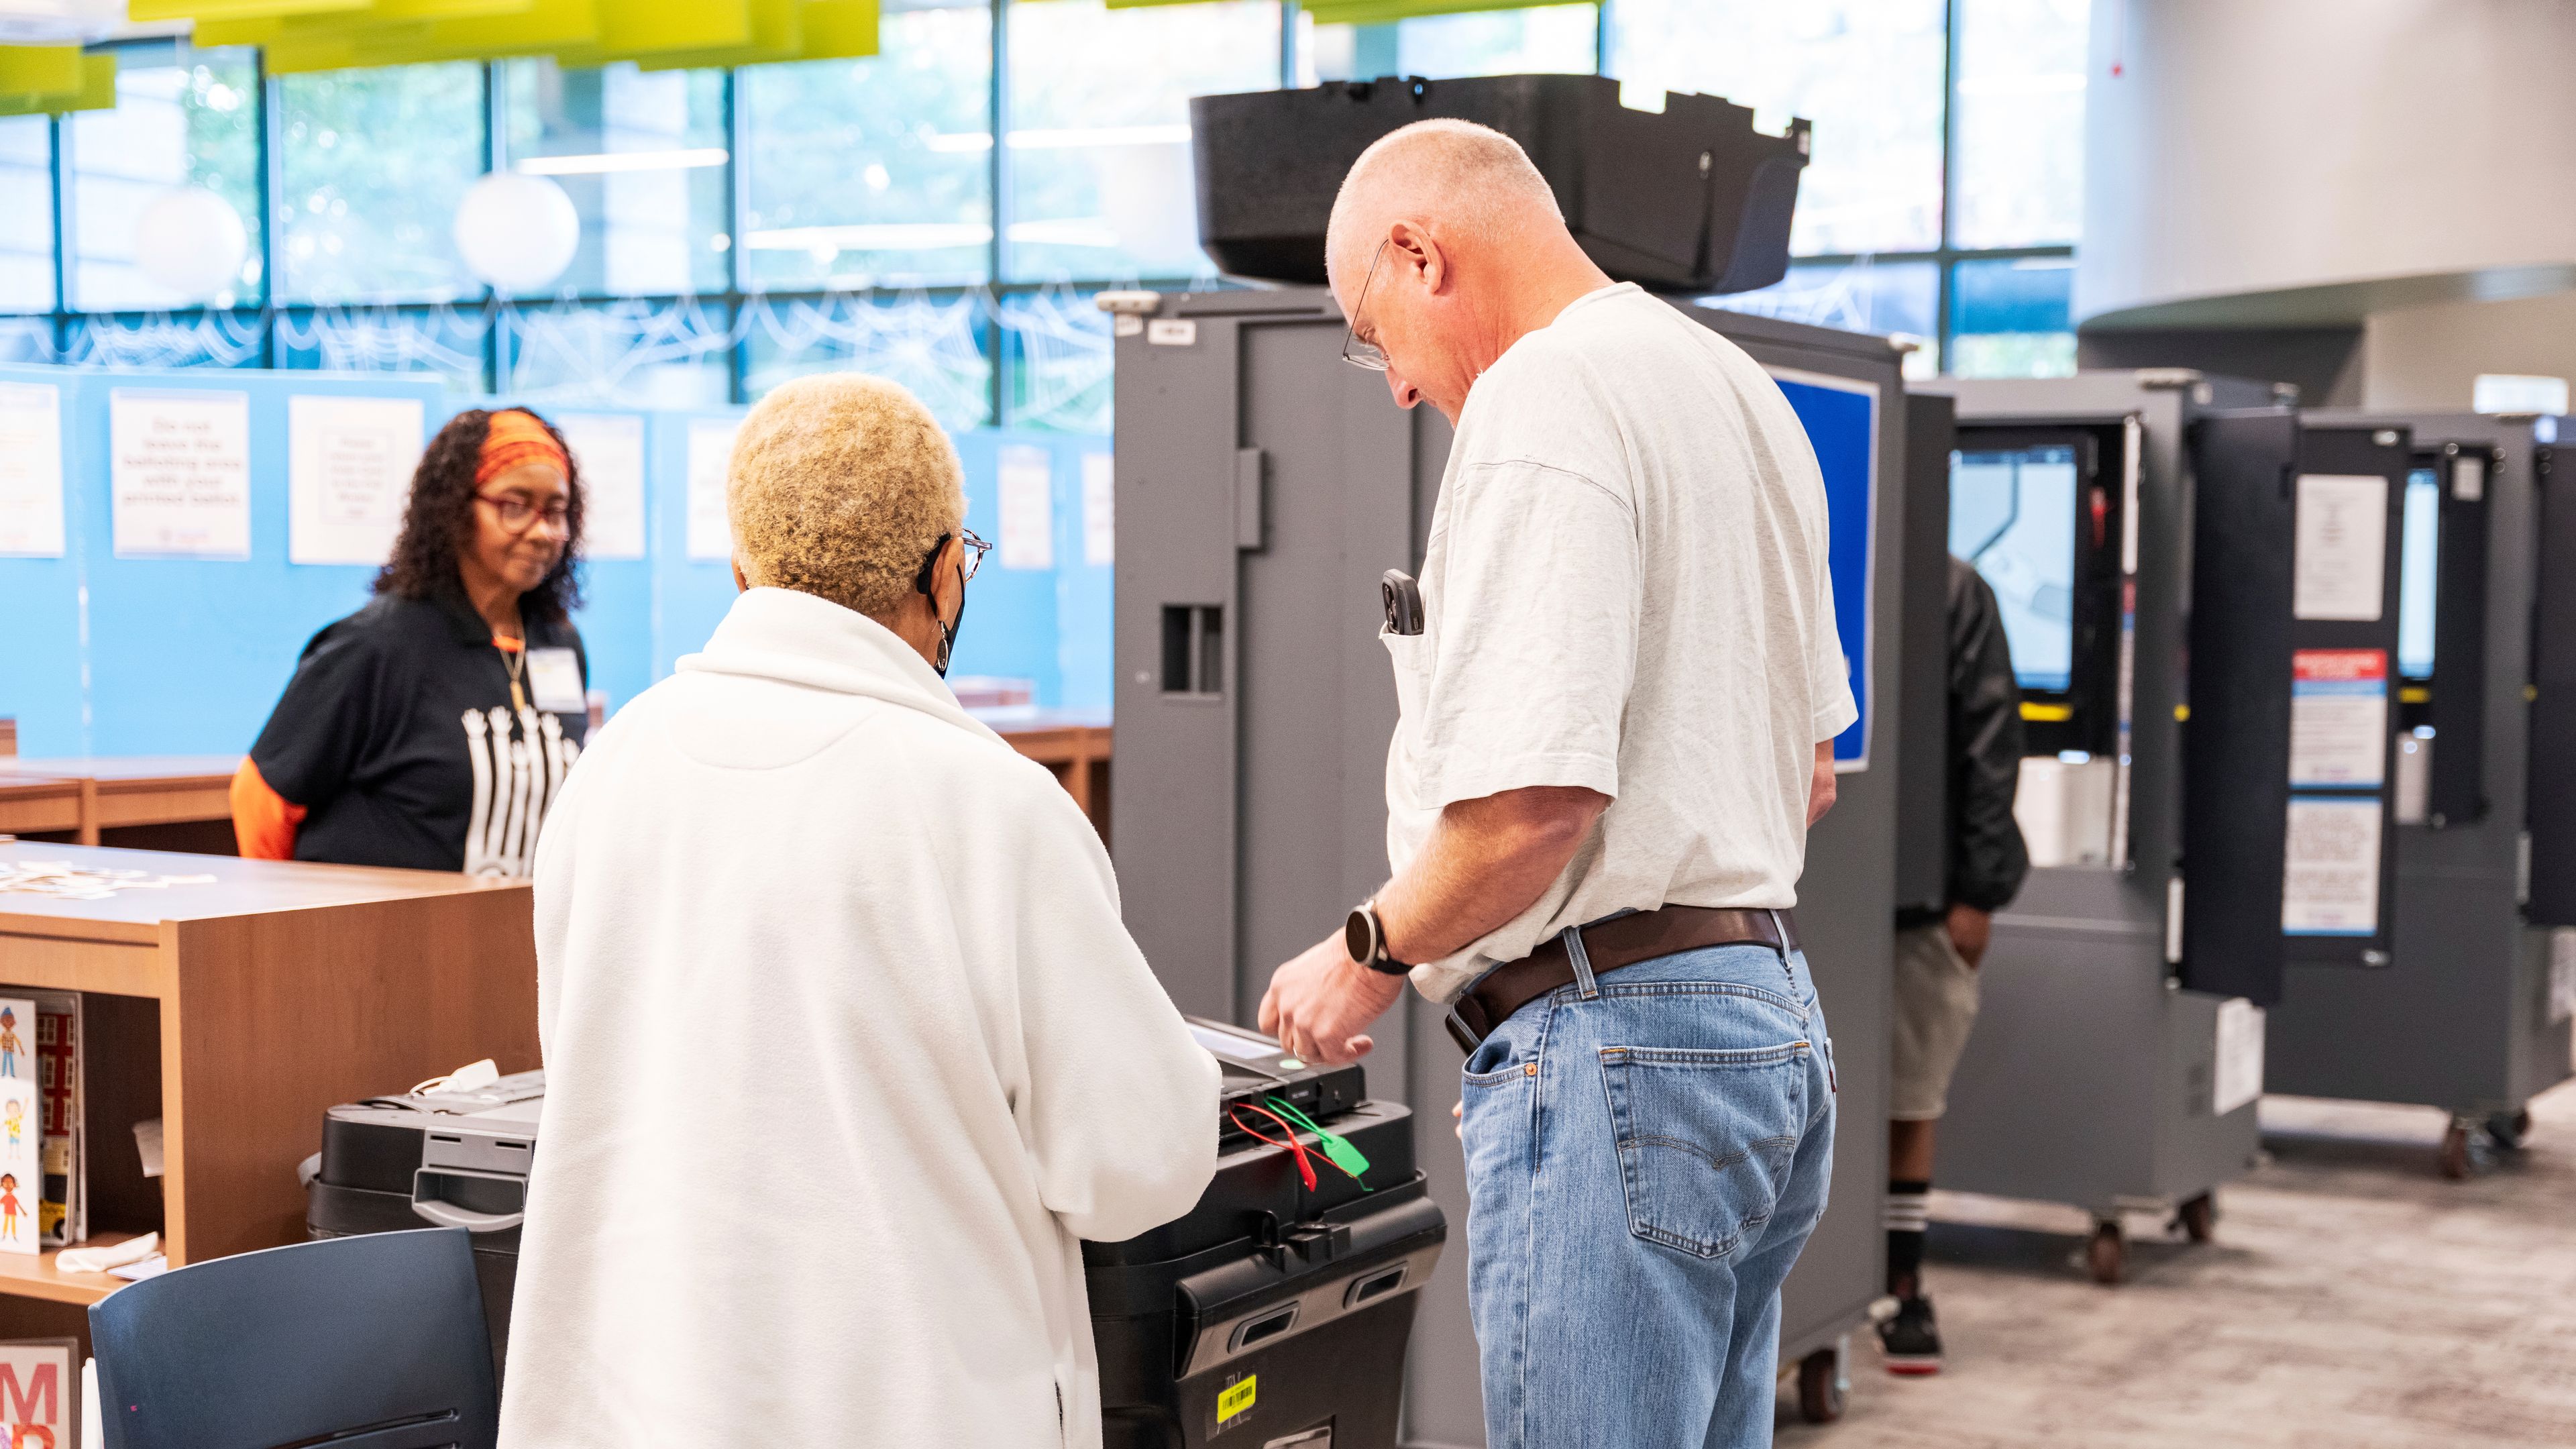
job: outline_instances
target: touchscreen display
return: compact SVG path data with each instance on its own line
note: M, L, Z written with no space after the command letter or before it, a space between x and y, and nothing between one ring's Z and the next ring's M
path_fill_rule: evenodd
M2079 473L2072 446L2050 445L2008 450L1959 451L1952 455L1949 552L1973 565L1997 597L2018 684L2026 691L2063 692L2071 685Z

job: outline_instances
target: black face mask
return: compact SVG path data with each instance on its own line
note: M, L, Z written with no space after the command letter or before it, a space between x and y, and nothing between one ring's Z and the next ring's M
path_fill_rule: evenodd
M948 620L940 620L936 614L936 599L933 587L933 573L940 557L953 535L943 533L935 543L916 577L916 590L933 601L934 622L940 633L940 646L931 667L943 680L947 674L956 637L961 628L965 605L965 579L961 575L960 600L956 616Z

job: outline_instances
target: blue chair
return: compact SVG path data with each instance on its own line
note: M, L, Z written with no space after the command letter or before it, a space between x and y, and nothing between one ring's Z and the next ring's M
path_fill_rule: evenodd
M447 1228L329 1239L212 1260L125 1287L89 1309L107 1449L266 1449L325 1441L335 1449L495 1449L498 1395L467 1230Z

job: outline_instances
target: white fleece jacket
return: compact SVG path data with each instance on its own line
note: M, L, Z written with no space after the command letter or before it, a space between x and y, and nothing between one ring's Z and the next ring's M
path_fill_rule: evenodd
M1125 1239L1190 1210L1214 1172L1218 1067L1193 1040L1122 925L1114 878L1098 837L1054 780L965 713L914 651L872 620L804 593L759 588L743 594L708 643L594 737L545 825L534 865L542 1038L548 1082L516 1289L501 1437L506 1449L825 1449L1100 1445L1100 1402L1078 1241Z

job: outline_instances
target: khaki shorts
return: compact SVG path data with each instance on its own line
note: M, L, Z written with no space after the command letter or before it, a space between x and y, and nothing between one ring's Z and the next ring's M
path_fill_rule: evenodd
M1955 949L1945 925L1937 922L1896 932L1894 971L1894 1008L1890 1118L1903 1121L1937 1120L1945 1113L1947 1091L1978 1012L1979 994L1978 973Z

